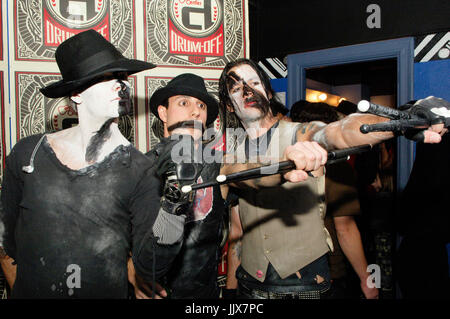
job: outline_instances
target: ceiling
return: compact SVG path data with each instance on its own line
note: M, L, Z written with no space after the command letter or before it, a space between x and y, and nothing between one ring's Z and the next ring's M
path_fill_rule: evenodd
M450 0L413 0L403 1L381 0L348 0L344 1L328 0L301 1L297 0L284 0L280 1L266 0L248 0L249 14L250 57L254 60L260 60L271 57L277 57L283 60L285 56L289 54L375 41L410 36L416 36L450 30ZM367 21L372 12L368 12L368 5L376 3L379 7L380 28L368 28Z

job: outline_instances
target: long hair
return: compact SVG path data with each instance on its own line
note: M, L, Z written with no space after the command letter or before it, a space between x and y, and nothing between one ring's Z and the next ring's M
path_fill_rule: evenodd
M231 106L233 105L228 92L227 82L228 72L233 68L240 65L245 64L249 65L256 72L259 77L264 88L265 92L268 97L271 96L269 100L271 113L275 117L279 112L283 112L285 108L283 104L279 101L271 85L270 80L268 76L256 63L248 59L242 58L237 60L229 62L225 67L219 79L219 105L222 110L226 116L227 120L230 117L233 123L226 123L229 124L235 124L236 120L239 120L234 116L229 116L228 114L227 106Z

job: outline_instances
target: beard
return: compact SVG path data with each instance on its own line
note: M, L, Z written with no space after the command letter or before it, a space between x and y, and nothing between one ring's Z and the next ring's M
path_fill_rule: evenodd
M110 127L112 123L116 120L113 118L106 121L99 130L94 136L92 136L86 149L85 160L89 165L97 161L98 156L101 149L104 144L112 134Z

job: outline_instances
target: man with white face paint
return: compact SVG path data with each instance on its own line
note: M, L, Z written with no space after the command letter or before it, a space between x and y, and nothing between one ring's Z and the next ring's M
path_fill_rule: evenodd
M226 288L235 290L238 286L240 295L246 298L279 299L289 298L302 299L319 299L324 297L330 286L329 274L326 255L329 250L330 237L323 224L325 213L324 190L324 150L340 149L365 144L375 144L394 136L392 132L381 132L362 134L359 127L363 124L372 124L387 121L386 118L365 114L354 114L340 121L327 124L321 122L301 123L293 123L281 120L276 117L279 108L267 75L251 60L242 59L226 64L219 81L220 106L226 114L227 122L242 125L246 132L246 136L235 140L234 148L227 157L253 159L263 162L278 154L291 155L302 150L303 160L296 160L297 169L283 175L291 182L287 182L279 175L274 175L279 181L279 186L248 191L232 189L239 197L239 211L231 216L231 225L240 229L230 229L230 233L242 234L241 240L230 242L229 250L228 269L237 271L228 273L229 282ZM429 143L439 143L442 135L446 131L441 123L417 134L414 138L420 138ZM439 114L430 112L429 117L431 123L435 120L442 120ZM304 181L294 185L293 181ZM237 282L230 279L237 278Z
M7 158L1 197L2 206L1 221L5 227L0 244L17 265L17 275L12 291L12 298L128 298L127 263L130 252L135 253L142 239L156 218L148 213L149 205L160 199L148 177L155 174L148 159L131 145L118 129L117 118L128 113L131 109L130 88L127 75L156 67L150 63L125 58L115 47L93 29L76 35L63 42L57 49L55 56L63 79L41 89L42 94L50 98L68 97L77 108L79 125L53 133L33 135L22 139L16 144Z

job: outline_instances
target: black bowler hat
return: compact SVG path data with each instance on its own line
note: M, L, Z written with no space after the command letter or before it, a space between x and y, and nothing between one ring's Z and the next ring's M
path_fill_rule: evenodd
M125 72L131 74L156 67L154 64L138 60L130 59L126 58L118 51L114 45L109 42L100 34L94 30L87 30L71 37L60 44L56 50L55 55L56 60L63 79L40 89L43 94L48 97L53 98L68 96L75 91L83 88L87 85L92 85L106 73L113 72Z
M207 106L207 118L206 125L208 125L216 120L218 113L218 103L214 97L207 92L203 78L194 74L186 73L173 78L166 86L156 90L150 99L150 109L155 116L159 118L157 107L162 104L167 99L176 95L185 95L194 97L204 102Z

